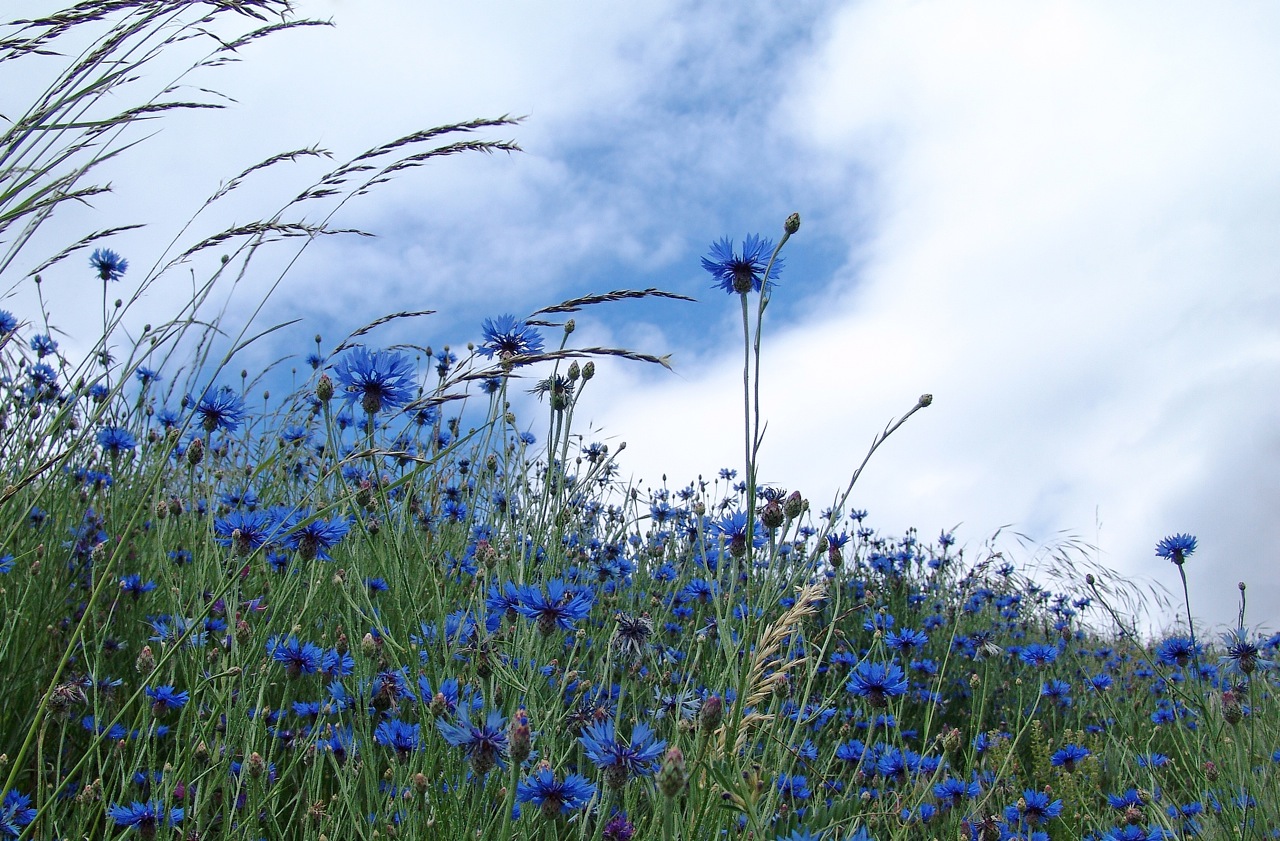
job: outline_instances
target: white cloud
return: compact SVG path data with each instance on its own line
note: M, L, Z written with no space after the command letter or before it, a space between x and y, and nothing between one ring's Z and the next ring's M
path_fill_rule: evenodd
M1275 108L1279 17L1249 12L1203 14L1192 5L1124 12L1105 4L858 4L847 6L832 21L826 41L803 69L779 124L799 148L790 165L836 176L817 200L822 223L839 226L856 248L809 318L769 337L764 382L770 424L763 478L801 487L815 497L846 482L874 432L926 390L938 401L901 430L872 462L854 499L882 529L939 529L962 519L971 542L1007 522L1046 540L1065 529L1102 544L1102 560L1121 572L1177 585L1173 569L1152 555L1156 540L1173 530L1198 532L1202 550L1189 566L1196 614L1222 624L1234 618L1237 576L1254 587L1251 618L1280 624L1267 516L1247 521L1241 512L1273 510L1280 497L1265 468L1277 450L1269 398L1280 377L1275 280L1280 248L1272 236L1280 215L1268 200L1280 171L1280 109ZM635 424L632 458L653 450L670 473L737 463L739 360L730 352L695 382L666 385L624 401L613 417ZM870 191L838 179L840 172L872 174Z

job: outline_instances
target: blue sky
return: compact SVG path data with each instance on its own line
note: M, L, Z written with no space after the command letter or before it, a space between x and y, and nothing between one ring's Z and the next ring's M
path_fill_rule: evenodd
M330 240L308 249L277 292L262 320L307 319L245 365L310 350L313 333L337 338L388 311L431 308L440 314L375 333L373 343L461 344L478 336L481 319L507 311L518 315L587 292L655 286L699 298L698 304L624 305L578 316L582 340L672 355L676 373L606 364L579 412L605 441L627 441L622 474L676 485L739 463L740 345L737 303L711 288L698 260L715 238L776 233L792 210L804 217L767 320L763 402L769 422L761 479L804 491L820 509L845 485L875 433L929 391L936 403L910 421L869 464L853 500L886 533L916 526L926 538L953 526L973 554L1002 525L1048 543L1070 534L1099 547L1094 559L1130 580L1178 588L1173 567L1153 555L1157 540L1176 531L1197 534L1201 547L1187 567L1197 617L1217 626L1234 621L1240 579L1250 585L1249 621L1280 629L1280 579L1271 525L1277 509L1280 216L1279 12L1265 7L1162 3L655 2L626 4L302 0L298 12L337 24L273 37L203 81L238 100L228 112L181 114L112 174L117 192L93 211L59 220L54 238L126 220L151 221L153 230L117 242L135 264L221 180L276 151L319 143L341 159L411 130L480 116L525 115L523 124L487 136L521 143L523 155L445 159L349 206L335 222L376 232L377 240ZM78 307L71 278L48 281L55 321L72 334L92 336L98 306ZM325 169L308 166L257 186L226 214L241 221ZM245 280L228 318L244 318L267 277ZM171 302L153 292L140 312L156 318ZM999 543L1016 558L1028 555L1006 536Z

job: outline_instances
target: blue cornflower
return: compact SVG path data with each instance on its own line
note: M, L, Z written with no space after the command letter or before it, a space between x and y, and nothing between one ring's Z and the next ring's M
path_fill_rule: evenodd
M895 664L870 663L865 661L857 666L850 675L845 689L858 697L866 699L873 708L882 708L886 706L889 698L906 694L908 684L902 669Z
M1157 659L1164 665L1176 665L1182 667L1187 665L1199 653L1201 646L1192 644L1191 638L1184 636L1174 636L1162 641L1156 648Z
M1070 693L1071 689L1070 684L1064 681L1055 679L1042 684L1041 691L1041 696L1049 699L1060 706L1068 707L1073 705L1073 700Z
M1159 542L1156 548L1156 555L1166 559L1180 566L1184 563L1186 558L1195 551L1197 543L1195 536L1180 533L1166 537Z
M808 800L812 795L812 791L808 785L807 776L783 774L778 777L776 785L781 797L791 800Z
M320 670L325 652L313 643L302 643L295 636L290 636L282 641L277 637L270 638L266 644L267 654L277 661L285 664L286 676L295 679L301 675L314 673Z
M532 774L518 784L517 795L519 802L532 804L540 808L545 817L554 818L561 814L585 807L595 795L595 785L579 774L568 774L563 781L557 780L550 766L544 762L539 764Z
M170 825L182 822L185 810L179 806L167 810L158 801L152 800L144 804L136 801L132 802L129 806L113 805L109 807L108 814L117 826L136 829L145 837L154 837L157 825Z
M189 700L189 693L185 691L179 691L170 685L152 688L148 687L145 694L152 699L152 713L156 715L162 715L170 710L180 710Z
M1055 662L1059 652L1055 646L1038 643L1032 643L1020 649L1019 656L1024 663L1038 667L1043 667Z
M1059 799L1050 801L1048 794L1027 788L1023 794L1018 804L1009 806L1005 812L1006 821L1013 824L1020 818L1029 826L1034 827L1045 821L1059 816L1063 810L1063 801Z
M141 597L145 593L153 591L157 588L157 584L153 581L143 581L139 574L127 574L121 577L119 584L121 591L132 596L135 600Z
M649 776L657 771L661 755L666 746L666 741L655 741L653 732L643 721L634 724L629 745L617 739L613 720L606 720L587 726L579 739L589 759L599 768L603 770L606 785L613 790L620 790L631 776Z
M775 841L823 841L827 836L823 833L814 834L808 828L802 827L794 830L787 836L777 836ZM859 839L863 841L868 841L864 827L858 835L853 836L852 841Z
M715 278L715 287L730 293L746 294L751 291L760 291L765 280L763 276L774 248L773 242L755 235L749 235L744 240L741 254L735 252L732 241L726 237L712 244L709 256L702 258L702 266ZM779 257L774 262L767 279L770 284L776 281L784 261Z
M7 574L12 570L14 562L14 556L10 554L7 554L0 556L0 574Z
M127 429L116 427L104 427L97 432L96 441L106 454L113 456L118 456L123 453L133 451L137 445L136 440Z
M144 386L148 386L153 382L163 379L160 374L152 369L144 366L139 366L135 371L135 376L139 382Z
M406 762L411 753L419 749L421 745L420 724L413 724L395 719L381 721L375 730L374 739L376 743L390 748L394 750L399 761Z
M18 837L24 828L33 821L37 813L36 809L30 806L30 796L22 794L14 790L5 791L3 800L0 800L0 836L7 837Z
M1162 841L1177 837L1172 833L1157 826L1144 827L1138 824L1125 824L1124 826L1111 828L1103 834L1102 841Z
M966 782L957 778L949 777L934 785L933 790L934 797L946 808L958 806L965 799L975 799L981 792L981 787L977 781Z
M207 389L196 403L195 413L200 416L203 429L210 434L219 429L229 433L237 431L245 416L245 404L241 397L229 386L216 387Z
M6 310L0 310L0 337L17 329L18 325L18 320L12 313Z
M570 588L561 578L547 582L545 594L537 588L529 585L520 588L519 602L516 606L517 612L529 619L535 620L537 629L545 636L554 633L557 628L563 631L573 630L573 623L585 618L589 613L593 600L590 590L577 590Z
M224 517L215 519L214 524L215 540L225 546L231 547L236 554L242 557L252 553L262 546L275 542L283 528L287 528L287 523L282 523L277 511L247 510L233 510Z
M410 358L402 353L387 351L371 351L363 347L356 347L334 368L335 378L344 391L344 397L350 404L359 401L361 406L368 415L374 415L380 411L396 409L410 401L414 397L416 373Z
M90 265L97 273L100 279L105 282L119 280L128 268L128 262L117 253L109 249L99 248L90 255Z
M521 321L508 314L492 319L484 319L483 326L484 343L477 348L477 352L490 359L496 354L500 360L504 361L516 356L522 356L540 353L543 349L543 340L539 333L526 323Z
M1089 756L1091 752L1087 748L1072 744L1068 744L1051 755L1051 765L1055 767L1061 767L1069 772L1074 770L1076 763Z
M1243 627L1226 632L1222 638L1226 654L1220 658L1220 665L1227 671L1233 674L1248 676L1258 669L1267 670L1275 666L1273 660L1263 657L1259 645L1249 640L1249 631Z
M297 551L303 560L332 560L327 551L339 542L350 531L351 523L347 517L341 516L331 519L318 518L294 529L285 539L284 544L286 548ZM304 511L299 517L306 516Z
M722 538L731 556L741 559L747 552L747 514L742 511L736 511L708 524L707 534L710 539L717 540ZM758 521L752 525L752 543L754 548L761 548L766 542L766 531Z
M480 777L496 766L504 766L503 757L508 748L508 736L505 719L499 710L490 711L483 724L478 725L471 722L468 708L462 707L456 721L450 721L443 718L437 719L437 726L445 740L452 746L462 748L468 754L473 771Z
M896 652L908 652L924 646L928 641L928 636L923 632L905 628L900 630L889 632L885 637L885 643L888 648Z
M29 343L30 347L37 355L37 357L42 359L46 356L56 353L58 348L58 343L50 336L46 334L37 334L31 338Z

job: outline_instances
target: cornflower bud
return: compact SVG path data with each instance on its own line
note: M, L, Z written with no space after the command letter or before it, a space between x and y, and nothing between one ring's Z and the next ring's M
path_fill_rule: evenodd
M322 402L327 403L331 400L334 394L334 387L331 378L326 374L322 374L317 383L315 391L316 397Z
M518 766L531 754L531 732L526 711L522 707L514 715L509 728L508 747L508 754L513 763Z
M711 733L719 726L723 718L724 706L720 696L712 694L705 700L699 712L699 724L703 732Z
M581 370L579 365L576 360L570 364L567 375L570 382L575 382L581 376Z
M792 213L786 218L784 225L784 230L786 234L791 235L796 233L800 227L800 217L798 213Z
M204 451L203 439L195 438L190 443L186 452L186 459L189 465L193 467L199 465L203 459Z
M584 381L592 379L595 374L595 365L594 361L589 360L584 365L582 369L582 376Z
M150 675L155 669L155 661L153 653L149 645L145 645L135 660L135 669L145 677Z
M682 753L679 748L673 746L667 751L656 779L659 790L667 797L675 797L683 790L687 782L686 764Z

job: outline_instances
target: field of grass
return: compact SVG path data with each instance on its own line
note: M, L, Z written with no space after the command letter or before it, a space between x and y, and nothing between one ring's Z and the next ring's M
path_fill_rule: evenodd
M168 86L120 110L150 58L220 34L194 68L207 69L276 32L301 26L274 0L204 3L88 1L49 18L0 28L0 69L78 43L64 70L0 135L0 271L10 291L54 273L101 293L103 331L88 354L64 353L55 337L57 302L0 316L0 838L449 839L1127 839L1280 837L1280 709L1273 658L1280 644L1245 625L1221 638L1191 627L1155 640L1135 632L1139 595L1070 544L1015 556L991 546L961 551L952 536L880 535L849 484L832 498L757 484L764 408L755 389L763 321L784 244L803 240L796 215L771 239L715 242L702 265L743 321L742 462L711 479L640 492L620 480L619 454L579 433L574 413L603 356L664 365L658 354L574 344L573 314L669 293L626 289L564 302L520 318L495 311L465 350L377 346L379 319L331 348L309 348L294 392L266 397L234 355L274 329L224 324L206 313L213 289L254 272L260 246L299 247L332 229L301 221L439 156L517 149L511 142L473 138L510 120L474 120L402 137L341 164L270 217L152 255L117 255L105 227L50 255L32 256L34 233L67 203L92 195L94 166L127 148L133 122L201 103L171 101ZM132 338L122 325L144 289L175 271L204 277L186 308ZM1174 579L1196 556L1191 535L1152 536ZM320 153L296 149L226 182L228 193L256 171ZM931 399L925 395L878 437L868 457ZM513 399L532 385L539 402Z

